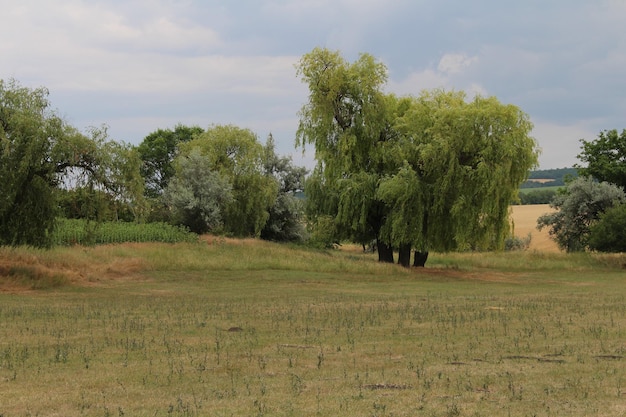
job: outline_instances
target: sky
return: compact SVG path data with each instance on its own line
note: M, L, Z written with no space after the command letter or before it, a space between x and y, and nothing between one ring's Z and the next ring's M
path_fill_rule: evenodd
M254 131L263 143L271 132L280 155L291 155L297 165L313 166L314 150L294 147L299 110L307 101L308 89L297 77L295 66L302 56L317 47L340 51L347 61L355 61L361 52L370 54L385 64L390 75L385 90L400 95L417 95L423 90L439 88L496 97L503 103L516 105L529 115L534 127L532 134L541 149L539 169L570 167L579 162L580 139L594 140L603 129L626 129L626 4L626 0L528 0L511 2L496 0L31 0L0 0L0 79L16 79L23 87L47 87L53 107L71 124L84 132L91 126L107 125L110 138L138 145L149 133L181 124L205 127L215 124L231 124Z

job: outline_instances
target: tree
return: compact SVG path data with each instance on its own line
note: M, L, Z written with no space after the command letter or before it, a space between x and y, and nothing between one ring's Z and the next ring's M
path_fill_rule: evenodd
M401 155L405 163L396 172L383 179L380 186L383 200L393 208L384 227L396 246L413 246L421 252L432 251L502 249L506 238L510 234L509 213L510 202L515 198L518 189L537 160L536 142L529 136L532 126L527 115L515 106L502 104L494 97L477 97L468 103L463 92L432 91L423 93L415 99L402 99L397 105L394 128L399 139L390 143L388 155Z
M393 249L399 250L399 262L408 267L412 247L417 250L418 265L423 263L428 250L452 250L501 248L509 231L508 212L510 202L537 159L536 142L529 135L532 125L525 114L515 106L500 104L497 99L478 97L468 104L463 93L436 91L417 97L399 97L382 93L387 77L386 68L369 55L363 54L352 64L345 62L338 52L317 48L302 58L298 66L298 73L309 86L309 101L302 107L296 144L303 147L308 144L315 146L317 166L305 190L313 208L325 216L335 216L337 236L362 242L376 239L380 261L393 262Z
M46 88L29 89L21 86L13 79L7 82L0 80L0 244L17 245L23 244L44 247L49 245L57 213L57 200L60 185L71 187L82 181L89 183L96 189L114 194L116 199L123 199L139 208L137 193L143 193L142 181L138 181L138 171L134 171L132 150L124 146L107 140L106 129L92 129L90 138L79 132L60 118L50 107Z
M588 141L581 139L582 147L582 151L577 158L588 165L585 167L577 166L580 175L592 177L600 181L604 181L615 184L623 188L626 188L626 128L620 133L619 135L617 129L601 131L595 141Z
M590 227L590 232L588 241L589 249L604 252L626 252L626 204L618 204L606 210L606 211L599 216L599 220Z
M228 181L232 188L232 202L225 207L223 215L225 232L239 237L259 236L269 217L269 209L274 203L278 190L276 181L265 174L263 169L264 153L263 146L252 131L229 125L217 125L209 128L202 134L190 141L180 145L180 154L183 158L188 155L195 149L206 158L210 167Z
M261 232L260 237L267 240L278 241L300 241L305 238L306 232L303 222L303 203L295 194L303 190L306 171L305 167L295 167L289 157L280 157L276 154L274 140L270 133L264 148L264 159L263 163L265 175L275 180L278 186L278 193L274 203L269 209L269 217Z
M301 109L296 144L304 148L308 144L314 145L317 164L313 176L315 182L305 188L310 209L316 207L322 216L332 216L336 218L336 229L339 234L338 239L345 238L364 241L378 240L379 260L394 262L389 240L379 234L384 214L380 209L382 205L375 197L375 188L370 187L385 172L384 163L377 151L379 144L387 139L387 123L385 111L385 96L381 90L387 78L386 67L367 54L362 54L356 62L349 64L336 52L317 48L303 56L297 68L298 74L309 87L309 100Z
M200 134L205 130L197 126L187 126L179 124L173 129L159 129L146 136L137 149L142 161L141 174L145 181L145 188L146 196L153 198L160 196L174 174L175 170L172 163L178 153L180 144L188 142Z
M598 182L589 177L579 177L569 183L564 191L558 194L549 205L557 211L541 216L538 220L538 230L549 227L549 233L556 242L560 248L569 252L584 251L588 245L590 229L598 220L603 213L615 205L626 202L626 195L620 187L606 182Z
M224 218L224 213L233 200L232 187L228 180L217 171L213 170L208 157L201 155L197 149L192 149L188 155L179 157L177 161L177 173L170 181L163 194L163 199L172 210L175 223L188 227L192 232L200 234L219 231L223 228Z

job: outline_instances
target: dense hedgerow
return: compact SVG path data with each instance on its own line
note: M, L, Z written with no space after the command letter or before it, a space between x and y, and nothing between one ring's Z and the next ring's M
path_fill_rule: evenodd
M102 223L88 222L83 219L64 219L58 219L52 239L54 245L68 246L77 244L82 245L108 244L130 242L159 242L172 243L197 241L198 236L183 228L170 225L166 223L149 223L143 224L127 222L106 222Z

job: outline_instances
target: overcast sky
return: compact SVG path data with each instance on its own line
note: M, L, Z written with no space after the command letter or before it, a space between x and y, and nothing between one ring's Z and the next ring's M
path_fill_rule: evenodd
M271 131L280 154L290 154L298 164L311 166L312 150L304 157L293 147L299 109L307 100L307 87L297 79L294 66L301 56L318 46L340 51L349 62L365 51L385 63L389 71L387 90L401 95L418 94L422 89L443 88L496 96L501 102L514 104L530 115L535 127L533 134L542 149L540 168L570 167L577 162L581 137L592 141L602 129L626 129L626 0L528 0L511 2L498 0L136 0L0 0L0 79L14 78L27 87L48 87L52 104L67 121L79 129L107 124L111 138L139 145L146 135L159 128L172 128L179 123L207 127L212 124L232 124L253 130L263 142Z

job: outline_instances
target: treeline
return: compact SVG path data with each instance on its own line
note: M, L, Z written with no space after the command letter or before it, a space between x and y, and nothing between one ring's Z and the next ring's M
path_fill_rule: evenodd
M575 168L560 168L558 169L536 170L531 171L529 175L529 179L520 185L519 200L514 201L513 204L520 204L524 205L537 204L547 204L551 202L560 188L565 187L567 183L573 179L578 177L578 170Z
M94 244L113 239L186 240L186 233L178 234L177 230L242 237L259 237L270 240L289 241L304 240L306 232L303 220L303 203L294 193L303 191L306 169L292 165L291 159L277 155L271 134L263 144L254 132L234 126L210 126L206 129L195 126L177 126L173 129L159 129L150 133L138 147L110 139L106 127L93 128L84 133L71 126L51 109L46 88L29 89L14 80L0 80L0 245L47 247L63 242L90 243ZM162 226L119 229L99 225L112 222L140 225L158 223ZM59 238L59 228L71 229L72 236ZM180 229L166 229L161 224L176 226ZM75 219L83 222L67 222L62 219ZM77 227L85 229L79 234Z
M530 188L539 188L559 186L564 186L568 181L577 177L579 171L575 168L560 168L558 169L536 170L530 172L528 180L523 183L520 187L521 189Z
M577 168L558 168L556 169L534 170L529 173L529 179L546 179L561 180L569 176L574 177L578 176L578 172Z

